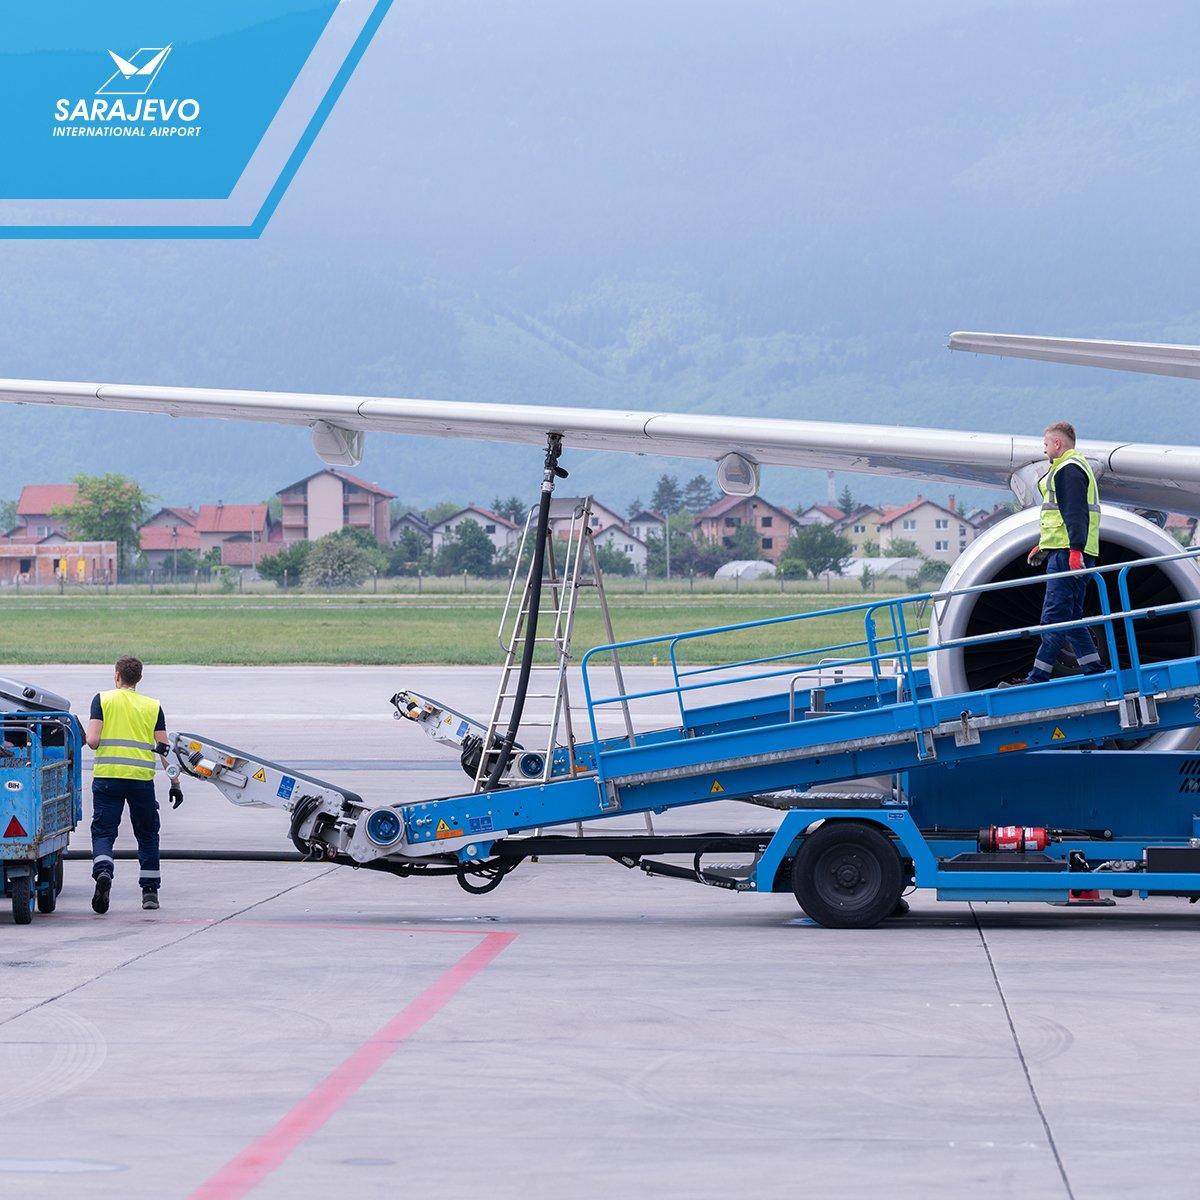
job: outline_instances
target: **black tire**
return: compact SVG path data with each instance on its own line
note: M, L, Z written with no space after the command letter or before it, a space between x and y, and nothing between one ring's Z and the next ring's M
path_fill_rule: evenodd
M793 890L800 905L808 915L820 925L831 928L869 928L877 925L895 912L901 899L904 882L900 856L891 840L878 828L866 823L837 821L824 824L802 842L793 864Z
M54 871L54 893L56 897L62 893L64 882L64 860L60 854L56 863Z
M14 922L19 925L31 924L32 919L32 895L31 878L27 875L11 878L11 892Z
M37 908L40 913L47 914L55 911L58 891L61 887L61 858L55 865L39 867L38 876L38 886L36 892L36 900ZM56 882L58 887L56 891Z

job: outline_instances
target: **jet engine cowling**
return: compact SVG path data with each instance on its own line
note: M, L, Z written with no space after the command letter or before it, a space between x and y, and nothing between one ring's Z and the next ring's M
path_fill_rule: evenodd
M1032 507L1006 518L971 543L949 570L942 587L947 590L1042 574L1028 565L1025 556L1038 539L1038 510ZM1028 586L957 598L933 606L929 623L931 644L1038 624L1044 588ZM1038 645L1034 640L1016 638L930 654L929 663L933 693L943 695L983 689L1028 672ZM1100 565L1180 552L1180 544L1160 527L1122 508L1102 504ZM1178 560L1132 570L1129 576L1131 605L1141 608L1200 599L1200 570L1194 560ZM1196 610L1139 621L1135 630L1142 663L1200 654L1200 611ZM1193 749L1200 745L1200 727L1157 734L1140 742L1138 748ZM1117 653L1122 666L1129 665L1125 631L1116 624ZM1111 609L1120 612L1115 573L1105 578ZM1092 630L1103 660L1108 664L1109 652L1101 626ZM1093 586L1084 611L1089 616L1101 612L1097 591ZM1066 650L1057 670L1074 670Z

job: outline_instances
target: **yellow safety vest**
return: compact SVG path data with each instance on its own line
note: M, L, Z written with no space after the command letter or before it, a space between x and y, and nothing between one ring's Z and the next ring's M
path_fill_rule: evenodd
M1043 498L1040 515L1039 546L1048 550L1069 548L1068 530L1058 506L1054 481L1059 470L1071 462L1082 468L1087 477L1088 533L1083 553L1096 558L1099 550L1100 510L1098 485L1090 463L1073 447L1052 461L1049 470L1039 483L1039 489Z
M160 707L159 701L140 694L132 689L114 689L100 694L103 722L93 770L94 777L134 780L152 780L155 772L155 727Z

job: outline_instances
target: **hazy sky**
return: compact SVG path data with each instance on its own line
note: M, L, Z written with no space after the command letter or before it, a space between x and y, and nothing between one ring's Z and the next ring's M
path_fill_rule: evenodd
M1193 441L1194 384L954 356L941 348L954 327L1200 342L1194 215L1200 110L1194 63L1200 12L1194 4L1074 3L823 3L397 1L261 241L250 243L0 243L0 375L670 408L1031 431L1064 414L1093 436ZM261 497L313 468L304 431L24 409L1 412L6 489L87 470L126 469L169 502ZM415 503L532 490L535 453L372 436L361 472ZM647 492L662 461L575 454L573 482L618 503ZM768 475L768 495L787 504L824 492L820 477L781 470ZM859 494L908 495L913 484L852 481Z

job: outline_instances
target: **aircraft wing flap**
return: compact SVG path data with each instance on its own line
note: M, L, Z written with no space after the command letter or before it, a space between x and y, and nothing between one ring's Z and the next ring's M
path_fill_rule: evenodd
M1142 343L963 331L950 334L948 346L953 350L1029 359L1194 379L1200 379L1200 347L1185 345Z

